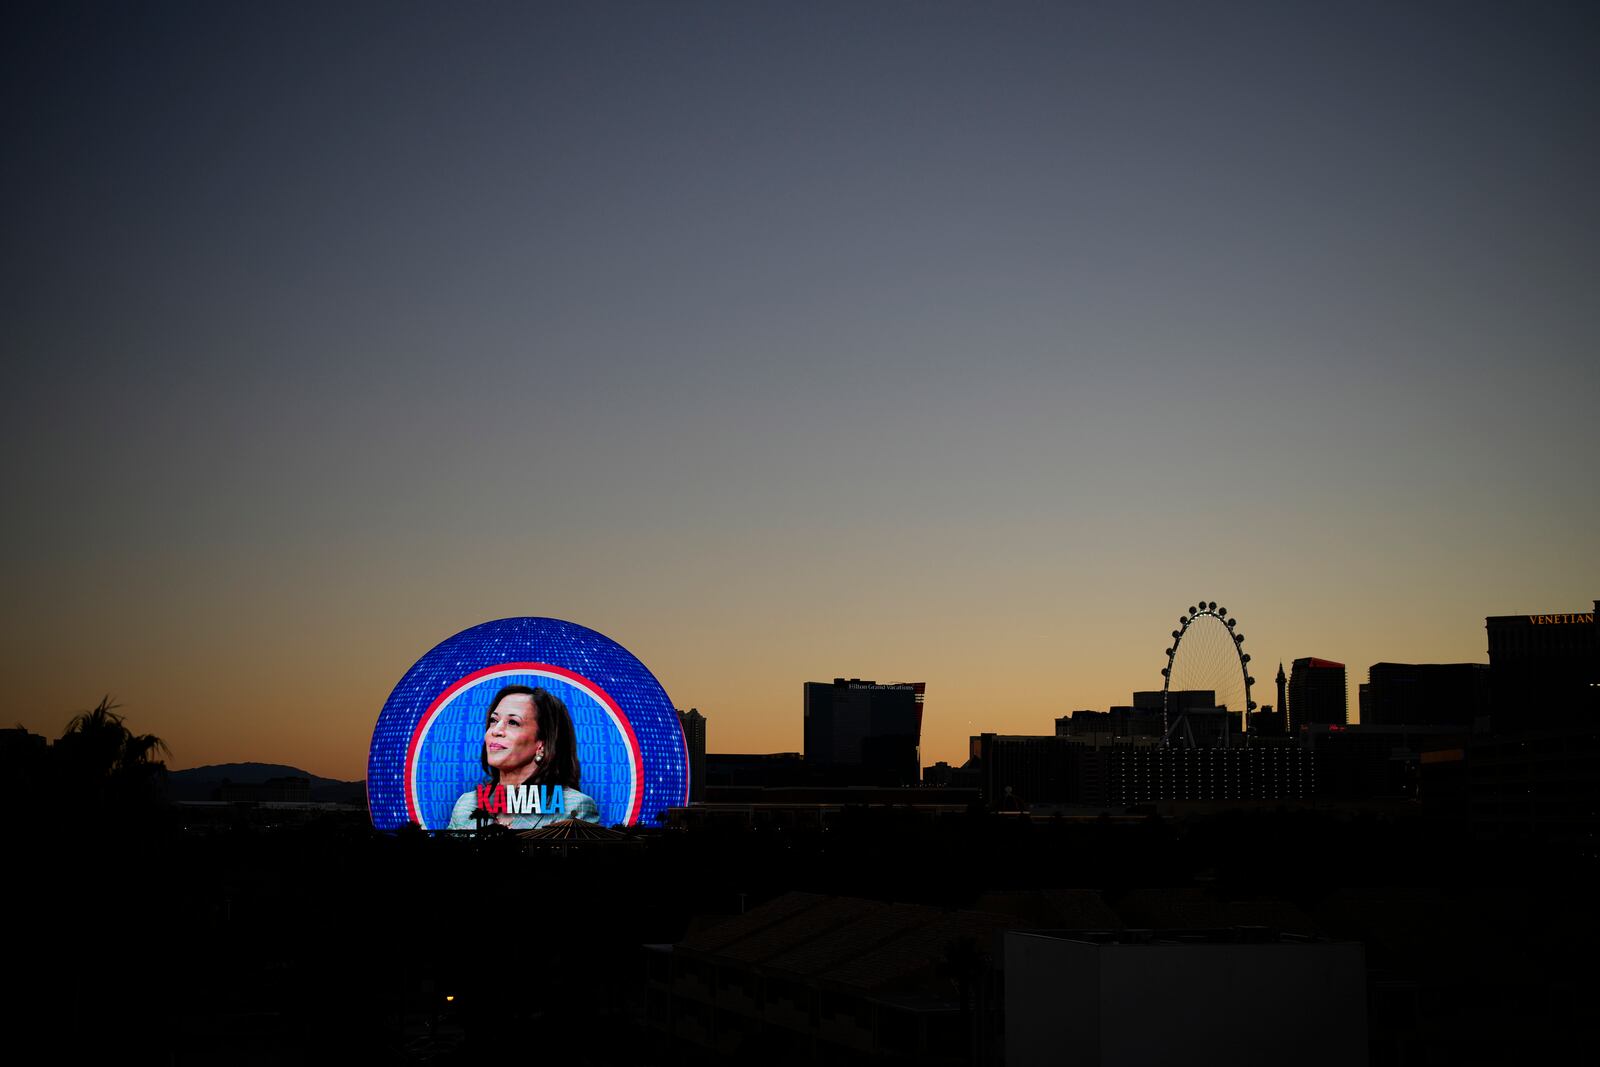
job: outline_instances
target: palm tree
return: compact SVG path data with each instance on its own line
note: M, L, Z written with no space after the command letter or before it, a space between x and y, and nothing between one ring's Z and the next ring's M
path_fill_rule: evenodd
M81 798L98 808L112 801L118 808L135 803L153 804L159 797L166 770L164 761L157 756L171 757L170 750L162 739L152 734L133 734L116 710L119 706L107 695L94 707L74 717L55 747L58 765L68 783L77 789Z
M167 771L164 758L152 758L159 755L170 759L171 751L162 739L152 734L135 735L130 730L125 737L113 776L114 790L129 800L155 801L162 795Z
M164 759L158 760L150 758L158 752L164 757L170 758L172 752L162 739L153 734L135 735L130 732L124 742L122 754L118 764L123 767L159 763L164 763Z
M108 779L120 763L125 741L130 732L114 709L120 706L112 702L110 696L104 696L95 707L74 717L57 743L58 749L68 762L68 772L79 778L83 784Z

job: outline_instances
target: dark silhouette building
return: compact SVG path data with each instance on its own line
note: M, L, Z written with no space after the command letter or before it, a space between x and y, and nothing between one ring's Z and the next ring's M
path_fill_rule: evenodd
M1113 741L1158 742L1164 736L1167 726L1188 719L1183 728L1186 741L1191 735L1198 747L1212 747L1223 743L1225 726L1234 740L1238 740L1242 717L1237 710L1218 706L1214 690L1174 690L1166 693L1157 690L1133 692L1131 705L1113 706L1106 712L1079 710L1055 719L1055 736L1093 743Z
M1289 744L1229 748L1165 746L1149 741L1115 740L1103 734L1084 739L1072 737L982 734L971 739L973 762L981 777L984 802L994 811L1037 811L1040 807L1070 805L1109 809L1162 802L1276 801L1310 799L1318 789L1314 754Z
M1495 732L1545 729L1553 725L1593 722L1600 707L1600 599L1592 611L1580 613L1530 614L1486 618L1491 680Z
M835 784L911 785L920 779L920 732L924 683L878 683L870 680L836 678L832 683L806 682L804 688L804 754L809 773Z
M1091 740L1112 737L1114 732L1111 715L1107 712L1086 709L1073 711L1069 715L1058 717L1055 721L1055 736Z
M1170 730L1170 743L1202 748L1223 747L1241 740L1244 723L1243 709L1230 709L1224 704L1218 704L1215 690L1171 690L1164 693L1160 691L1138 691L1133 693L1133 708L1159 717L1164 735Z
M8 770L14 763L32 762L40 763L47 758L50 742L45 736L30 733L20 725L13 728L0 729L0 759Z
M981 790L983 783L979 766L975 761L969 760L964 765L956 767L944 761L940 761L929 767L923 768L922 788L945 788L954 787Z
M1330 725L1348 725L1348 714L1345 664L1312 656L1293 660L1289 681L1287 714L1291 733L1298 736L1304 728L1313 724Z
M1489 666L1485 664L1418 664L1378 663L1369 668L1369 682L1361 687L1360 721L1363 726L1456 726L1468 729L1489 712Z
M688 753L690 777L690 801L703 800L706 781L706 718L694 707L687 712L678 711Z
M1108 710L1112 736L1118 740L1140 740L1157 743L1164 734L1164 718L1159 703L1155 708L1132 705L1114 706Z
M706 784L712 787L789 787L808 784L805 763L799 753L711 753L706 756Z
M1291 745L1198 748L1118 745L1100 749L1095 757L1104 768L1100 773L1106 803L1114 808L1165 802L1199 801L1210 802L1303 800L1317 793L1317 763L1313 752Z
M1258 711L1249 713L1247 717L1248 730L1252 738L1259 739L1272 738L1279 739L1287 737L1286 714L1270 705L1262 705Z
M861 828L863 819L876 820L878 826L889 828L917 823L930 826L948 818L964 815L980 802L979 790L967 787L842 786L738 787L711 785L704 802L662 811L663 824L675 829L713 828L746 830L763 827L811 830Z
M1356 725L1310 724L1299 738L1305 750L1316 755L1317 795L1352 800L1384 798L1417 799L1422 757L1432 748L1463 745L1470 732L1464 727L1452 725L1370 725L1364 722Z
M1571 725L1559 730L1518 732L1504 736L1471 733L1458 743L1435 744L1421 754L1419 796L1428 815L1466 822L1479 836L1533 836L1568 845L1591 857L1600 832L1600 727Z
M1036 804L1098 803L1094 789L1085 789L1085 757L1092 747L1063 736L1007 735L985 733L972 738L970 742L972 753L980 770L984 799L991 809L1026 811Z

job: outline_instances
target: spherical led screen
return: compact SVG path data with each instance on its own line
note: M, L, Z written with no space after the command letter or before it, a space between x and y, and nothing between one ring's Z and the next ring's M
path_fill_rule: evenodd
M526 753L552 757L563 744L571 744L576 780L567 779L565 788L529 800L547 814L501 817L514 826L533 826L569 816L609 825L656 824L663 809L688 802L688 753L676 712L659 683L637 658L609 638L576 624L545 618L511 618L480 624L443 641L418 660L394 688L375 726L369 757L368 786L370 814L377 829L394 829L412 821L426 829L470 828L464 817L470 807L480 818L506 800L492 792L508 742L498 723L503 719L520 729L519 717L506 718L539 700L542 717L565 712L572 738L547 751L541 741L561 738L561 730L545 725L550 738L539 738L536 724L529 729ZM518 696L491 715L493 701L510 686Z

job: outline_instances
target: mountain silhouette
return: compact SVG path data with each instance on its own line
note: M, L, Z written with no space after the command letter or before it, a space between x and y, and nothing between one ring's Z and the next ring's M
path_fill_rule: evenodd
M273 778L298 777L310 779L312 802L366 805L365 781L351 782L315 776L301 769L287 765L247 762L212 765L167 772L167 797L173 801L211 801L224 782L236 784L262 784Z

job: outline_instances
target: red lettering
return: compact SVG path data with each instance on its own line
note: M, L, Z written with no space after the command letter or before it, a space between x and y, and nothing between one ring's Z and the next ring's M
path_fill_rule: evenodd
M491 814L501 814L505 812L505 793L503 785L496 785L492 787L479 784L477 788L477 807Z

